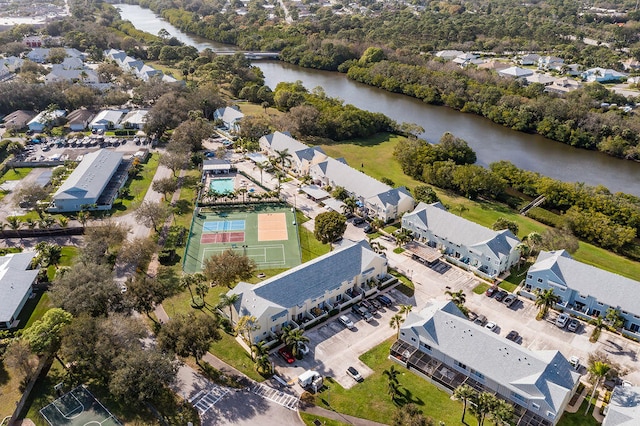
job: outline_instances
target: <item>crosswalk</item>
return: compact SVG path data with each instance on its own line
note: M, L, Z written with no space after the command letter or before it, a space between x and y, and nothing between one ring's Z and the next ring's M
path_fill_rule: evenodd
M252 389L252 392L266 399L276 403L285 407L296 412L299 399L298 397L281 391L277 390L265 385L259 384L255 384Z
M228 393L227 389L218 386L214 386L208 390L201 391L194 397L190 401L197 410L202 415L208 411L214 405Z

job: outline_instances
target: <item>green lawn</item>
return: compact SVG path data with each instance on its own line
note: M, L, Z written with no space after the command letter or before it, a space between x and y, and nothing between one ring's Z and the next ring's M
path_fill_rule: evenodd
M314 420L318 420L321 421L323 426L348 426L352 423L345 423L335 420L320 416L310 414L300 411L300 416L306 426L314 426Z
M395 145L403 141L404 137L387 134L380 134L367 139L320 145L327 154L335 158L344 157L348 163L357 167L364 163L362 171L377 179L384 177L391 179L397 186L403 185L411 189L418 185L425 184L403 174L399 164L392 155ZM484 226L490 227L500 217L504 217L517 223L519 227L518 237L522 237L532 232L543 232L547 226L532 219L521 215L504 204L493 202L470 200L434 187L441 200L449 209L453 213ZM576 260L591 264L597 267L623 275L636 280L640 280L640 262L633 261L587 243L581 242L579 250L572 255Z
M118 199L114 204L111 212L113 216L117 216L125 214L138 207L141 203L145 196L158 167L159 163L159 154L152 154L149 158L147 162L142 164L142 170L135 179L129 179L124 187L129 187L129 196L122 199Z
M394 364L400 371L399 381L402 387L400 403L413 402L422 410L425 415L431 417L436 425L441 421L448 425L460 425L462 410L462 404L451 399L449 394L443 391L388 359L389 351L393 338L362 355L360 359L375 372L363 381L347 391L330 378L325 379L325 384L329 386L330 390L324 390L315 397L316 404L329 409L328 402L335 411L388 424L392 423L394 413L399 407L391 401L387 393L387 379L382 372ZM466 420L469 424L477 424L472 415L468 412Z
M582 404L579 410L575 413L571 413L565 412L559 421L558 426L598 426L601 424L593 417L592 413L594 408L593 404L588 413L585 417L585 413L588 403L586 398Z
M77 256L78 252L78 248L73 246L65 246L61 248L61 258L58 267L71 266L73 259ZM55 274L57 270L55 266L52 265L47 268L47 275L50 282L55 278Z
M37 293L37 296L29 300L21 312L20 319L23 325L22 318L22 314L28 315L27 318L28 318L24 324L24 328L30 327L35 321L40 320L47 311L53 307L53 305L49 298L48 293Z
M310 220L300 211L296 211L296 220L298 224L298 228L300 241L302 262L304 263L327 253L330 251L329 244L323 244L315 238L313 233L301 225Z
M480 295L484 294L486 291L490 286L489 284L485 283L480 283L473 289L473 293Z
M7 170L5 174L0 177L0 184L6 181L11 180L20 180L27 176L34 168L19 168L17 169L11 169Z

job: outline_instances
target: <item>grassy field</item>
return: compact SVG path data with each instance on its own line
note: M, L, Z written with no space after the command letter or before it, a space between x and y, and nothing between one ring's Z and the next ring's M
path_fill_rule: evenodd
M17 169L10 169L5 172L5 174L0 177L0 184L12 180L20 180L27 176L34 168L19 168Z
M321 421L323 426L347 426L352 423L345 423L331 419L320 416L312 415L301 411L300 416L306 426L314 426L314 420L318 420Z
M66 246L61 248L61 258L58 267L71 266L73 260L78 253L78 248L71 246ZM57 270L55 266L52 265L47 268L47 275L50 282L55 278L55 274Z
M315 238L313 233L301 225L310 220L300 211L296 211L296 219L298 226L302 258L303 263L325 254L329 252L330 250L329 244L323 244Z
M413 402L423 411L426 416L433 418L435 424L441 421L448 425L459 425L462 412L462 404L451 399L449 394L403 368L388 359L389 350L392 343L391 339L362 355L360 359L375 371L373 375L369 376L361 383L347 390L329 378L324 382L329 385L330 391L325 390L315 396L316 404L325 408L329 408L328 403L334 409L339 412L388 424L392 424L393 416L398 407L387 394L387 379L382 372L394 364L400 371L399 381L402 387L398 404ZM466 419L469 425L477 423L472 415L468 413Z
M365 140L357 140L321 145L322 149L329 155L335 158L344 157L348 163L355 167L365 165L360 170L377 179L384 177L391 179L396 185L403 185L411 189L418 185L425 184L403 174L399 164L393 156L394 147L403 141L403 137L387 134L381 134ZM532 232L542 232L549 227L522 215L503 204L484 201L474 201L434 188L441 200L449 209L453 213L484 226L490 227L500 217L504 217L517 223L519 227L518 237L522 237ZM633 261L587 243L581 242L580 247L573 255L576 260L591 264L597 267L626 276L632 279L640 280L640 262Z
M135 179L129 179L125 187L129 188L129 195L123 199L118 199L114 204L111 212L113 216L117 216L125 214L138 207L142 202L150 186L159 164L159 154L152 154L149 158L147 162L143 164L142 170Z
M571 413L565 412L559 421L558 426L597 426L601 424L594 418L592 414L594 408L593 404L590 409L588 415L585 416L585 412L586 411L588 403L586 398L582 404L579 410L575 413Z

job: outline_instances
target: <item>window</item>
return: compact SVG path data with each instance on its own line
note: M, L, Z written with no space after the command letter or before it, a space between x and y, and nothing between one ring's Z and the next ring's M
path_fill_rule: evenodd
M553 412L549 411L547 412L547 416L552 418L556 416L555 415Z
M532 277L532 276L530 273L528 276L527 274L527 279L531 279Z
M597 303L599 306L603 306L603 303L601 302L597 302Z
M460 368L464 370L468 369L466 365L461 363L457 361L455 361L454 364Z
M471 369L471 374L477 378L478 379L484 379L484 375L477 371L473 369Z
M426 350L428 351L432 351L430 350L432 349L430 345L425 344L421 343L420 346Z
M416 339L413 337L411 337L411 341L414 342L416 342Z
M538 278L537 281L537 282L542 283L543 282L542 278Z
M629 328L631 332L637 333L640 328L640 327L638 324L632 323Z
M517 400L520 401L524 402L527 400L524 397L514 392L512 392L512 397Z
M536 404L537 403L532 403L532 407L534 410L538 410L540 409L540 405Z

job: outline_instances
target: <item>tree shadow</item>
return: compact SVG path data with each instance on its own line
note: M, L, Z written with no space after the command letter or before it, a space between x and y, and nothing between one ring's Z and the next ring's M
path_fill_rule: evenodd
M4 385L8 383L10 379L10 378L9 374L4 365L4 363L0 363L0 385Z
M188 200L184 200L180 199L182 200L177 200L174 204L174 213L181 216L186 214L192 211L193 209L193 203Z
M394 399L394 403L400 407L408 404L412 403L419 406L424 406L425 404L422 399L418 397L414 397L412 393L409 389L403 387L403 388L399 390Z

